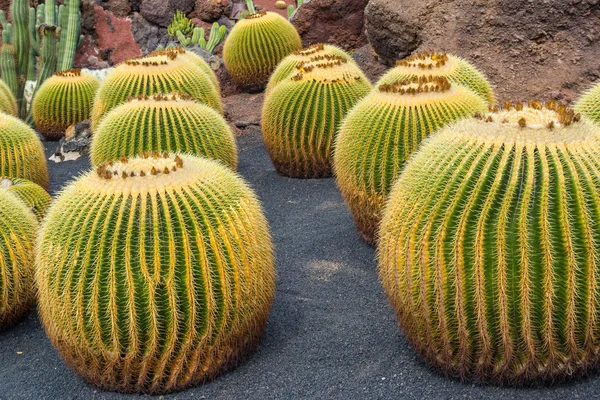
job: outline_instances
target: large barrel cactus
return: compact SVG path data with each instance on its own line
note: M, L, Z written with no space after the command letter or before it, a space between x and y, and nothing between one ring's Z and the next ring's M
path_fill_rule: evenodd
M58 72L44 82L36 93L32 103L32 114L37 130L45 137L50 140L57 140L64 137L66 129L70 126L90 118L95 94L100 84L98 80L90 75L82 72L78 69Z
M188 51L184 49L184 52L180 54L181 57L186 58L190 60L200 68L210 79L216 89L217 93L221 94L220 84L218 79L215 73L209 64L200 56L192 51Z
M0 113L0 176L28 179L47 189L49 182L49 176L43 146L38 136L27 124L15 117L6 114Z
M99 165L107 161L118 159L122 156L136 156L149 151L186 152L218 160L235 170L237 166L237 153L236 142L231 129L222 116L209 106L197 103L188 96L168 95L154 95L150 97L141 96L115 108L103 118L94 135L91 148L91 160L93 165Z
M270 12L259 12L249 15L237 23L229 34L224 45L223 54L225 66L234 81L242 86L254 89L265 85L269 77L280 61L294 51L302 48L301 39L293 25L283 17L278 14Z
M428 139L409 163L392 190L380 228L379 267L380 277L407 337L422 356L451 375L469 380L516 384L559 380L583 373L600 363L600 265L600 180L600 135L592 125L561 105L532 102L529 107L520 105L476 119L459 121Z
M4 81L0 79L0 112L6 113L15 116L19 115L18 114L17 102L11 90L8 86Z
M424 51L397 62L396 67L388 71L379 81L377 85L393 83L402 80L412 79L413 77L444 76L453 84L459 84L469 88L478 94L490 105L495 104L495 95L492 86L482 72L469 62L459 57L449 54Z
M275 274L272 246L267 222L259 202L249 187L231 170L215 161L193 156L156 154L103 164L66 187L55 201L44 221L38 241L36 279L39 290L39 309L42 321L49 337L67 363L88 382L109 390L155 394L179 390L212 378L236 364L257 345L263 333L274 294Z
M3 189L11 193L25 204L27 208L33 212L39 222L42 220L51 204L52 199L48 193L39 185L29 180L16 178L0 177L0 190Z
M583 117L587 118L597 124L600 124L600 84L598 84L583 93L576 103L575 108L576 112L580 113Z
M34 277L34 269L35 255L34 251L37 226L37 222L34 216L17 197L5 190L0 190L0 330L12 324L22 317L30 308L35 300Z
M282 175L299 178L318 178L331 176L332 172L331 161L334 141L340 124L347 113L356 103L370 92L371 84L362 73L356 71L356 66L348 63L347 59L337 56L325 56L324 59L299 66L295 75L279 83L265 99L261 123L264 141L272 161L278 172Z
M215 87L211 77L206 74L180 47L164 50L156 51L145 57L128 60L121 64L110 73L101 86L95 98L92 114L92 128L94 132L103 117L112 109L118 105L124 103L131 97L142 95L152 95L158 93L171 93L176 92L189 94L194 99L212 107L220 113L223 112L220 94Z
M334 164L338 185L354 218L358 231L367 242L374 243L385 200L404 165L413 152L419 148L421 141L435 131L449 123L459 119L471 117L477 113L484 113L488 110L485 102L476 94L465 87L453 85L444 77L415 78L410 80L381 85L355 107L348 115L341 126L334 155Z

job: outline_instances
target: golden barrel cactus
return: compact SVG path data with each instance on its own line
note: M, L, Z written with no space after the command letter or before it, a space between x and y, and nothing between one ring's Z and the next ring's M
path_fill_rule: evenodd
M45 80L35 95L31 106L33 119L37 129L44 137L50 140L57 140L65 136L65 132L68 127L90 119L95 94L100 84L96 78L77 69L73 69L56 73L51 77Z
M340 123L351 108L370 92L371 84L362 74L356 71L356 66L348 63L347 59L337 56L327 56L320 60L299 66L295 75L279 83L265 99L261 123L264 142L273 163L279 173L286 176L300 178L316 178L329 177L332 173L331 161L334 142Z
M301 39L294 26L287 20L279 14L271 12L260 12L249 15L238 22L231 31L226 39L223 51L224 65L234 81L240 85L252 89L262 87L267 83L269 77L281 60L294 51L302 48Z
M592 121L596 124L600 124L600 84L598 84L583 93L576 103L575 106L575 111L579 113L584 117Z
M180 54L181 57L186 58L190 60L200 68L209 78L216 90L219 94L221 93L220 84L217 77L215 73L211 67L202 57L195 53L184 49L184 52Z
M352 109L341 126L334 155L334 163L337 182L353 216L359 233L369 243L374 243L385 200L409 157L419 148L421 141L440 128L458 119L471 117L477 113L484 113L488 110L485 102L476 94L465 87L453 85L444 77L414 78L410 80L381 85Z
M171 93L176 92L188 94L197 101L209 105L221 114L223 113L221 97L212 80L182 48L173 48L165 50L156 51L145 57L129 60L122 63L110 73L101 86L96 95L92 112L92 129L95 131L103 117L116 106L126 102L131 97L143 95L148 96L159 93Z
M150 151L184 152L218 160L234 170L237 168L237 148L235 139L230 127L221 115L209 106L198 103L186 95L154 95L152 96L141 96L117 107L107 114L98 127L93 137L90 153L92 165L99 165L110 160L116 160L123 156L134 156Z
M16 100L12 92L8 86L4 81L0 79L0 112L6 113L14 116L18 116L18 113Z
M156 153L104 164L68 185L55 201L44 221L38 240L36 278L41 319L49 337L67 363L88 382L108 390L154 394L179 390L205 381L234 366L257 345L265 328L275 289L275 272L272 245L267 222L258 199L244 181L228 168L215 161L193 156Z
M467 61L454 55L444 53L428 52L426 51L409 57L403 60L398 61L396 67L388 71L380 80L376 85L388 84L403 80L411 79L415 77L442 76L446 77L453 84L459 84L471 89L485 100L489 107L495 103L495 96L493 88L483 73L479 71L476 67Z
M600 135L592 125L561 105L550 103L545 107L534 101L528 106L507 104L504 110L475 119L459 121L431 137L410 161L391 192L380 229L379 272L381 280L408 339L426 360L451 375L468 380L512 384L524 384L565 379L596 367L600 361L600 264L600 181Z
M26 123L15 117L6 114L0 113L0 176L28 179L40 185L45 189L48 189L49 179L47 165L43 146L37 134Z
M0 189L4 189L12 194L23 202L29 210L31 210L39 222L43 219L52 201L52 199L48 193L39 185L29 180L16 178L0 177Z

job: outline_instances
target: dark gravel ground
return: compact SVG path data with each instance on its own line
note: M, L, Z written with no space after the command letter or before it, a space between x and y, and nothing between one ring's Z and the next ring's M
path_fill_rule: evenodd
M532 389L515 389L465 384L445 378L422 363L404 339L378 282L374 250L366 246L355 233L353 223L333 180L294 180L280 177L274 170L263 147L259 132L239 137L240 172L252 185L262 200L270 222L277 253L278 288L267 331L260 347L246 362L211 383L162 398L175 399L392 399L591 399L600 397L600 376L565 385ZM101 391L83 382L65 365L47 339L34 311L19 324L0 334L0 399L112 399L134 397ZM55 193L67 182L89 167L87 158L56 164L50 161L51 189ZM55 148L56 143L46 145L49 156Z

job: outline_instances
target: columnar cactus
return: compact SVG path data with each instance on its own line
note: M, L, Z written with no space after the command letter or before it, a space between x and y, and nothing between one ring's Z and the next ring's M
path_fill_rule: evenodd
M8 86L4 81L0 80L0 112L1 112L15 116L18 116L18 110L16 100L12 93L11 89Z
M27 124L15 117L5 114L0 113L0 176L28 179L47 189L49 182L48 170L43 146L37 134Z
M303 48L299 35L293 25L283 17L275 13L269 12L259 12L247 16L236 24L225 41L223 52L225 67L235 82L245 87L255 88L264 86L279 62L294 51Z
M403 80L412 79L413 77L444 76L453 84L459 84L469 88L481 96L491 107L495 102L495 95L492 86L483 74L477 68L467 61L459 57L449 54L432 52L430 53L425 51L397 62L397 66L386 73L376 85L388 84Z
M407 337L422 356L448 374L470 380L517 384L564 379L596 367L600 361L600 267L597 262L600 257L600 181L600 135L592 125L561 105L550 103L546 108L536 101L528 106L506 104L505 110L476 119L459 121L428 139L409 163L392 190L380 229L379 266L380 277Z
M278 172L282 175L299 178L316 178L332 176L331 160L334 142L340 123L350 109L371 90L371 84L361 73L356 72L356 66L349 64L346 59L338 56L325 56L322 60L298 66L297 74L279 83L265 99L262 117L262 129L264 141L272 161Z
M37 226L37 222L34 216L19 199L7 191L0 189L0 330L12 324L22 317L30 308L35 301L34 278L34 268L35 256L34 251Z
M385 200L408 158L419 148L421 141L440 128L451 122L487 111L487 106L481 97L465 87L453 85L444 77L415 77L410 80L381 85L352 109L341 126L334 155L334 164L338 185L354 218L359 233L369 243L374 243Z
M575 110L579 113L584 117L589 119L595 123L600 125L600 84L595 86L583 93L575 105Z
M94 103L92 114L92 129L95 130L103 116L114 107L125 102L131 97L141 95L151 95L157 93L170 93L175 92L186 93L198 101L209 105L219 112L223 112L220 94L215 87L210 76L205 74L197 64L184 56L186 51L178 47L166 50L156 51L145 57L128 60L116 67L103 83L97 93Z
M275 270L268 224L259 202L250 188L228 168L215 161L188 155L155 155L107 163L71 183L55 201L45 220L38 239L36 278L39 290L39 311L48 336L69 365L86 380L105 389L153 394L179 390L212 378L234 365L256 346L263 333L274 294Z
M33 212L39 222L44 218L44 217L52 201L52 199L48 193L39 185L29 180L16 178L0 177L0 190L4 189L12 194L24 203L27 208Z
M141 96L115 108L103 118L94 135L90 152L92 164L99 165L110 160L117 160L121 157L140 155L146 151L184 152L218 160L235 170L237 166L237 150L235 138L229 126L222 116L209 106L197 103L188 96L168 95L170 96L156 95L151 97Z
M37 92L32 103L32 115L38 131L49 140L57 140L63 137L68 127L90 118L94 96L100 84L97 79L76 69L58 72L44 82Z

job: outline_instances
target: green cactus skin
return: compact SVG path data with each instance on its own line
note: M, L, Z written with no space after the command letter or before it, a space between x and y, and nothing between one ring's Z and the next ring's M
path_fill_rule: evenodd
M19 199L7 191L0 189L0 330L4 329L16 322L28 312L35 300L34 277L35 254L34 250L38 225L34 216Z
M43 146L36 132L25 123L19 119L10 115L0 113L0 176L28 179L48 190L49 178L46 160Z
M16 96L18 89L18 80L16 72L16 53L13 45L6 44L6 41L3 41L3 44L0 49L0 68L2 75L2 79L7 85L13 94L16 101ZM3 33L3 38L7 36L7 28L4 28ZM17 109L19 108L17 104Z
M421 141L440 128L458 119L471 117L477 113L485 113L487 109L486 103L476 94L463 86L451 85L445 77L433 77L429 78L412 78L418 82L404 81L388 85L381 85L351 111L341 126L334 155L334 167L338 185L354 218L357 229L362 238L370 244L376 243L376 234L385 200L408 158L419 148ZM437 86L439 91L432 91Z
M332 176L332 158L334 141L339 127L344 117L352 107L370 92L372 84L361 74L356 73L356 66L350 65L346 59L336 56L325 56L324 60L301 66L296 75L278 84L265 100L261 121L263 137L267 150L276 169L281 175L298 178L320 178Z
M407 337L424 358L450 375L469 380L509 384L526 384L567 379L597 366L600 359L600 321L597 317L600 309L600 271L597 261L600 255L600 182L600 136L592 124L562 106L551 104L546 108L533 101L530 108L521 106L490 115L486 120L462 120L432 136L409 163L394 187L387 203L380 230L379 269L380 277Z
M176 12L171 23L166 30L171 37L175 37L178 31L185 35L190 35L194 30L195 25L192 22L186 15L179 10L176 10Z
M196 100L212 107L222 114L223 110L220 94L214 86L212 78L203 72L196 62L191 62L189 56L180 56L186 52L180 48L170 48L172 49L154 51L145 57L129 60L119 65L103 82L95 97L92 114L92 130L96 130L102 117L116 106L125 102L131 97L142 95L152 95L156 93L171 93L176 92L188 94Z
M94 135L90 153L92 165L99 165L110 160L118 160L122 156L134 156L153 151L166 152L183 152L217 160L235 170L237 166L237 152L236 141L231 129L222 116L210 107L196 102L187 97L154 95L150 98L143 96L115 108L103 119Z
M220 94L221 90L219 81L215 73L208 63L200 56L190 51L182 50L185 52L180 55L180 57L187 58L192 62L196 64L210 79L216 91Z
M0 80L0 112L1 112L15 116L17 116L18 112L16 100L10 88L4 81Z
M67 187L55 201L44 221L38 240L36 278L39 290L39 312L48 336L68 364L88 382L108 390L156 394L179 390L205 381L234 366L257 345L265 327L275 288L275 272L272 247L267 221L258 200L244 181L228 168L215 161L193 156L174 156L139 158L104 165L78 179Z
M61 22L61 36L58 45L58 60L56 70L59 71L66 71L72 69L77 48L81 40L80 32L81 30L81 25L80 0L65 0L62 6L63 10L59 11L59 14L66 15Z
M225 66L234 81L243 87L252 88L264 87L279 62L294 51L303 48L299 35L293 25L283 17L275 13L269 12L261 12L247 16L236 24L225 41L223 55Z
M350 55L340 48L327 44L315 44L303 49L294 51L279 63L270 78L265 91L265 95L268 95L278 83L294 75L297 71L298 65L301 63L307 63L317 61L318 59L327 55L332 55L341 57L346 59L349 65L355 65L355 64ZM356 71L364 77L363 73L357 65Z
M477 68L467 61L459 57L450 54L431 52L423 52L397 62L397 66L386 73L376 85L388 84L417 77L434 75L435 76L445 76L453 84L459 84L469 88L478 94L486 101L489 106L495 104L495 95L492 86L484 75Z
M576 112L580 113L584 117L590 120L596 124L600 124L600 85L596 85L589 89L582 94L576 103L574 107Z
M38 131L46 138L50 140L57 140L64 137L66 129L70 126L81 122L90 118L95 94L101 84L97 79L76 69L59 72L45 81L37 92L32 104L32 115Z
M16 178L0 177L0 188L11 193L25 204L27 208L33 212L39 223L43 219L52 201L52 199L48 193L39 185L29 180Z

